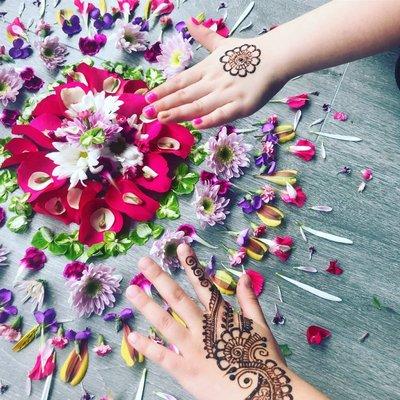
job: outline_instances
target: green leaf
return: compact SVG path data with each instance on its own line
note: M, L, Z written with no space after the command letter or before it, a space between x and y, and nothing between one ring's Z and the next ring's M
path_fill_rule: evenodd
M111 231L108 231L104 233L104 242L106 243L110 243L115 241L116 239L116 233Z
M202 133L197 129L194 126L191 122L184 122L180 124L182 125L188 129L195 138L197 143L201 141L202 137Z
M160 85L165 82L165 78L162 72L154 68L149 68L145 73L144 79L148 86L150 90Z
M68 246L67 244L61 245L53 241L48 245L48 249L52 254L57 255L63 255L67 252L68 248Z
M152 231L152 235L153 239L157 239L162 236L165 230L165 229L162 225L152 222L150 226L151 226Z
M157 217L161 219L170 219L174 220L180 217L180 211L178 199L176 194L172 192L171 192L161 200L160 205L160 207L157 211Z
M150 224L143 223L141 223L136 226L136 230L137 234L140 238L147 238L152 235L152 230L149 225Z
M53 239L53 235L51 231L47 228L46 227L42 227L36 232L32 238L31 242L32 246L42 250L47 248L52 241Z
M100 145L104 143L106 138L104 131L100 128L96 127L84 132L80 138L80 142L83 146L88 147L94 145Z
M289 345L285 344L280 344L279 346L282 354L285 358L291 356L293 354L291 349L290 349Z
M103 254L102 250L104 249L104 245L106 245L102 242L103 243L98 243L93 245L89 247L86 253L88 257L87 258L100 256L100 254Z
M74 242L76 243L71 243L68 247L66 252L65 255L69 260L75 260L79 258L84 252L84 245L78 242Z
M29 202L28 201L30 195L29 193L25 193L21 195L16 195L11 198L8 208L11 212L15 212L18 215L24 215L27 217L31 216L32 212L32 208Z
M383 306L381 302L375 294L372 299L372 304L374 308L378 310L382 310L383 308Z
M189 194L193 192L195 185L199 179L199 175L195 172L189 172L189 168L187 164L183 163L178 166L175 172L175 175L172 187L172 190L178 195Z
M21 233L26 232L29 226L29 219L24 215L17 215L8 219L6 225L10 231L14 232L15 233Z
M75 241L74 240L69 234L65 233L60 233L54 238L54 242L58 245L62 246L66 246L70 244L70 243Z
M193 146L193 147L189 156L189 159L197 166L202 164L206 158L208 154L203 144L199 146Z

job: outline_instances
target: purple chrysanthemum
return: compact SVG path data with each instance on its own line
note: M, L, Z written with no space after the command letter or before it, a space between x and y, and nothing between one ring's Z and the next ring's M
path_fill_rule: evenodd
M145 51L148 46L148 32L143 30L141 25L137 24L127 23L126 24L121 21L117 21L118 30L117 35L116 48L121 49L129 53L140 51Z
M16 72L14 68L0 68L0 101L5 108L9 102L15 102L20 90L23 86L24 82L17 72Z
M250 166L250 160L247 154L252 148L252 146L244 142L244 136L235 132L228 134L225 127L221 129L218 137L211 137L208 141L208 146L209 154L207 158L207 165L211 168L213 172L224 179L228 180L234 177L240 177L243 173L241 168Z
M47 37L42 41L36 44L39 50L40 57L44 63L46 67L50 70L54 70L60 66L65 62L68 51L66 46L60 42L57 36Z
M87 269L82 272L82 277L78 280L71 280L66 283L70 290L70 296L69 301L80 317L84 316L88 317L94 313L100 315L106 307L112 307L116 301L115 294L120 293L120 286L121 276L113 274L116 269L103 265L90 264Z
M215 225L217 223L222 223L226 219L226 215L230 213L226 208L230 201L230 200L218 194L220 188L218 184L205 183L196 185L195 192L195 197L194 204L196 208L196 213L197 217L200 221L202 228L205 228L207 224L211 226Z
M150 251L150 254L158 259L163 269L169 271L172 269L181 268L177 255L177 247L182 243L189 243L193 240L188 236L186 236L184 232L180 231L175 232L173 231L167 230L164 235L160 239L155 241Z

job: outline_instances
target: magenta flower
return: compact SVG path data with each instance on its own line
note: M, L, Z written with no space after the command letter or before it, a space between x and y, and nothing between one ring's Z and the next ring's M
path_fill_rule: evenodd
M84 271L88 268L87 264L84 263L79 261L74 261L72 262L67 264L64 269L63 274L64 278L70 280L77 280L81 278L83 274L83 270Z
M180 231L184 232L186 236L190 237L193 241L197 241L198 243L202 244L207 247L215 249L219 247L215 246L214 246L209 243L200 237L197 233L196 229L193 225L189 224L181 224L177 229L177 231Z
M103 34L99 33L100 34L96 34L92 37L88 37L80 38L79 41L79 47L83 55L87 55L92 56L96 55L101 49L103 47L104 47L107 41L107 37Z
M300 139L295 143L296 144L289 147L289 151L293 154L306 161L309 161L313 159L316 152L315 144L312 142L306 139Z
M47 262L47 258L44 252L34 247L28 247L30 248L26 249L25 255L21 260L20 265L24 268L28 269L32 271L38 271L43 268L46 262Z
M3 109L3 110L0 114L0 120L5 127L10 128L15 124L20 114L19 110Z
M0 207L0 228L4 223L6 218L6 214L4 208L2 207Z
M40 90L43 86L44 85L44 81L40 78L36 76L33 69L29 67L27 67L20 73L20 77L24 80L24 88L30 92L36 92Z
M336 120L341 121L347 121L348 117L348 115L346 113L342 112L336 112L333 114L333 118Z
M157 61L157 57L161 54L161 50L160 46L161 42L158 41L154 43L154 44L147 48L143 54L144 57L147 62L152 63L156 63Z
M369 181L373 179L373 172L371 168L366 168L361 171L362 177L364 181Z
M245 248L244 247L240 247L237 251L232 251L230 255L229 256L230 265L233 266L237 266L242 265L246 258L247 253Z

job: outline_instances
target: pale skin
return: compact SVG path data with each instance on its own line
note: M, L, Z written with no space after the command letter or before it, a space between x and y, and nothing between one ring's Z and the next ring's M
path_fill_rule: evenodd
M210 30L188 19L187 24L190 34L212 54L191 68L179 74L150 92L146 97L150 106L144 111L164 123L174 121L193 121L198 128L209 128L225 124L239 118L251 115L267 102L291 79L299 75L334 66L385 51L400 44L400 6L398 0L335 0L272 30L266 34L252 39L224 38ZM255 72L244 77L232 76L223 70L220 58L225 52L243 44L256 45L261 51L261 62L257 67Z
M152 259L147 257L140 260L139 269L152 283L162 297L167 303L186 323L186 327L175 319L153 299L137 286L130 286L127 290L126 295L133 305L157 330L168 342L178 346L180 355L137 332L130 333L129 340L132 346L149 360L161 366L171 375L190 393L198 400L214 400L218 398L226 398L232 400L244 400L250 393L252 389L247 390L240 387L236 382L229 379L226 372L220 370L215 360L206 357L203 339L204 330L203 325L204 314L210 313L210 292L209 288L202 286L187 260L196 255L189 245L183 244L177 248L178 257L199 301L195 301L174 281L170 275L162 270ZM244 274L239 281L237 289L237 297L243 316L253 321L253 331L266 338L269 357L283 370L290 381L292 399L299 400L326 400L327 397L301 378L289 368L281 354L279 347L266 321L262 310L256 296L254 295L249 277ZM269 396L261 398L265 400L278 400L282 397Z

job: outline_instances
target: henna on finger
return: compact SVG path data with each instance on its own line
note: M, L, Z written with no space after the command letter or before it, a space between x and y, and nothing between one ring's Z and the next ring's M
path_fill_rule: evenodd
M229 303L225 301L216 287L207 276L205 271L194 256L188 256L185 261L199 281L202 287L209 288L211 295L209 306L209 313L205 313L203 317L203 341L207 359L214 359L219 369L224 372L229 379L236 382L241 389L251 392L243 400L293 400L292 390L290 379L284 370L280 368L275 360L271 359L267 347L267 338L254 331L253 321L245 317L240 313L235 313Z

